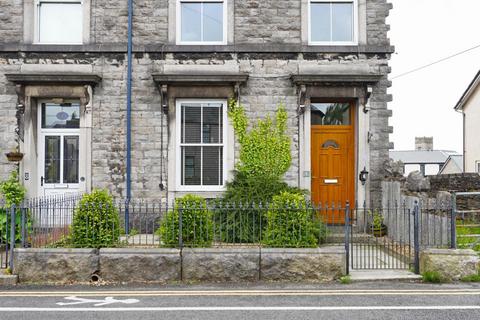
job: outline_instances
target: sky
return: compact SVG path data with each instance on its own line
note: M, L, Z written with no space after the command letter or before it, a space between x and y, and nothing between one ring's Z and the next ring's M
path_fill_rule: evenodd
M393 95L393 100L388 107L393 110L393 117L389 120L394 129L394 133L390 135L390 140L394 142L395 150L413 150L415 136L434 136L434 149L462 151L462 116L453 109L456 104L480 68L480 47L469 52L417 72L394 79L389 93ZM465 50L480 44L480 0L389 0L394 6L387 21L391 29L389 33L391 44L396 47L390 63L392 69L390 80L395 76Z

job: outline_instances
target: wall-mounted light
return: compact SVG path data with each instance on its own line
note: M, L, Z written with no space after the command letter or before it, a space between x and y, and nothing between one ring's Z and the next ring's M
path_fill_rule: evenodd
M24 114L25 110L25 108L24 104L20 103L18 103L16 108L20 114Z
M364 169L360 172L359 176L359 180L360 180L362 185L365 185L368 178L369 173L364 166Z

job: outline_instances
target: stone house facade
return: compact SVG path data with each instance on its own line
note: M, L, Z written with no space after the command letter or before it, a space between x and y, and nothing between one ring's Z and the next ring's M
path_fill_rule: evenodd
M289 184L311 190L314 201L380 201L385 162L392 145L389 141L391 111L386 108L391 96L387 93L390 55L393 51L388 38L386 19L392 6L384 0L343 0L334 2L323 0L191 0L139 0L134 2L133 37L131 138L131 176L132 198L160 199L193 192L209 197L217 196L231 176L238 150L231 125L226 116L226 99L238 98L252 120L273 114L280 103L286 107L292 144L292 166L284 178ZM16 166L2 155L17 147L24 155L19 164L20 177L30 196L90 190L94 187L107 188L117 197L126 197L127 40L128 18L127 1L65 0L0 0L0 151L0 178L4 179Z

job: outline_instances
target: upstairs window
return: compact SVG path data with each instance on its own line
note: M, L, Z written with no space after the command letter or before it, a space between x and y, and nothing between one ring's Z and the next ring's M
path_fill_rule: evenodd
M83 5L82 1L76 0L40 0L37 2L36 15L36 42L43 44L82 44L83 40Z
M178 31L177 44L226 44L226 0L177 0L177 29Z
M357 0L338 0L334 1L322 0L310 0L309 17L309 40L310 44L329 45L354 45L357 41Z

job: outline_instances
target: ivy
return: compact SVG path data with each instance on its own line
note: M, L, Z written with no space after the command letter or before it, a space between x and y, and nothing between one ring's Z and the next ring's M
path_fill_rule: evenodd
M286 134L287 128L287 112L282 104L276 113L275 123L268 115L264 120L259 120L248 132L248 120L244 108L235 101L230 101L228 114L232 122L240 147L239 161L236 167L236 171L249 175L279 178L285 174L291 165L291 144L289 136Z

